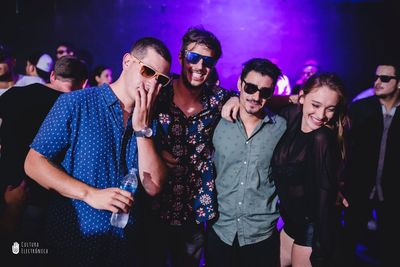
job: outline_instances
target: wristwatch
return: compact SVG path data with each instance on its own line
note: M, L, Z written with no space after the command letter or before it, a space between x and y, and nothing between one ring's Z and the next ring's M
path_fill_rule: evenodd
M153 133L152 129L148 127L144 127L143 129L138 131L134 131L134 135L137 137L141 137L148 138L152 137Z

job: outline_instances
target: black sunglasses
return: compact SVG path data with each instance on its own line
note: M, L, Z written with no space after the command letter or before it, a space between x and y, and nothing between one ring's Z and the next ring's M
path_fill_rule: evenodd
M397 77L396 76L380 75L375 75L375 80L379 79L378 78L383 82L385 83L390 82L391 79L397 79Z
M274 88L263 87L259 89L258 88L255 84L250 83L246 82L243 78L242 82L244 83L244 91L248 94L253 94L258 91L260 92L260 97L266 99L270 98L272 95L274 91Z
M159 72L155 70L151 67L146 64L136 57L135 56L131 56L134 57L136 59L141 66L140 73L143 77L147 78L151 78L155 77L158 83L160 83L162 87L164 87L170 83L171 79L171 78L166 75Z
M68 50L57 50L57 54L71 53L70 52L72 51Z
M203 59L203 62L206 67L210 68L214 67L217 61L215 58L207 56L204 56L200 54L193 52L189 51L185 51L185 57L188 62L192 64L196 64L201 60L199 59Z

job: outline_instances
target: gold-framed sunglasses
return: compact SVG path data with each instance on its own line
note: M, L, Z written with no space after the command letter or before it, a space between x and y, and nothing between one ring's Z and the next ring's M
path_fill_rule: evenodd
M132 55L132 57L136 59L141 66L140 73L143 77L147 78L151 78L155 77L158 83L159 83L164 87L168 85L170 83L171 79L170 77L166 75L155 70L136 57Z

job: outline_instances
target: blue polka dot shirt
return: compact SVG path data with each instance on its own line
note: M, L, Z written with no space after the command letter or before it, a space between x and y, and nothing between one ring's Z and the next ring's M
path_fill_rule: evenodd
M85 89L61 95L56 102L46 118L32 144L31 148L58 164L71 176L93 187L100 188L119 187L121 180L130 168L137 167L137 146L136 139L132 133L131 118L125 130L123 123L123 111L116 96L108 85L104 84L98 87ZM133 225L134 212L131 211L128 226L124 229L116 228L110 225L111 212L92 208L83 201L67 198L57 195L50 205L48 234L50 239L54 244L54 250L60 249L60 254L67 255L76 263L89 264L91 259L97 257L100 251L104 252L105 247L111 254L112 247L121 252L120 241L126 240L126 229Z

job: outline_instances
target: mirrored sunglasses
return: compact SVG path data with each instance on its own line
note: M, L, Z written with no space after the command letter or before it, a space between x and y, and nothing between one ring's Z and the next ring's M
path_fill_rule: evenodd
M259 89L255 84L249 83L244 80L241 81L244 83L244 91L248 94L253 94L257 92L258 90L260 93L260 97L266 99L270 98L272 95L274 91L274 88L263 87Z
M397 77L396 76L380 75L375 75L375 80L379 79L378 78L383 82L385 83L390 82L391 79L397 79Z
M217 61L217 60L212 57L206 56L193 52L189 51L185 51L185 57L188 62L192 64L196 64L201 60L199 59L203 59L203 63L206 67L210 68L214 67Z

